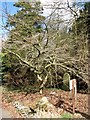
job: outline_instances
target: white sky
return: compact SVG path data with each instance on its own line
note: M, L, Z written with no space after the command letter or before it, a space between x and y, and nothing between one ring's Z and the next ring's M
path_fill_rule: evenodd
M60 7L62 6L66 8L67 5L66 3L67 3L67 0L40 0L41 1L42 5L51 5L52 4L52 5L56 3L53 3L53 2L59 2L59 3L62 3L62 5ZM49 16L51 12L53 11L52 9L49 9L46 6L43 7L44 8L43 15L45 15L45 16ZM66 10L62 10L63 11L62 14L64 14L64 16L63 17L64 19L70 19L71 13L70 13L71 11L68 12L67 9ZM73 2L77 0L68 0L70 5ZM67 13L68 15L66 15ZM57 4L56 4L57 5ZM59 11L60 12L60 11ZM61 14L61 13L60 14Z
M43 5L49 5L53 4L53 2L58 2L63 4L67 3L67 0L40 0L42 4ZM45 6L44 7L44 15L46 15L46 16L50 14L51 12L51 10L46 8ZM74 1L77 1L75 0L68 0L70 4L71 3Z
M48 3L59 2L67 2L67 0L40 0L43 4L47 3L46 4ZM76 0L68 0L69 2L74 1Z

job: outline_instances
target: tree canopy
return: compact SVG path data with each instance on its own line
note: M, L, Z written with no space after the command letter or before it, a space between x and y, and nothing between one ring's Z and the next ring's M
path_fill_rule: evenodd
M74 19L72 24L71 29L68 33L67 30L67 26L63 27L63 29L59 28L65 21L61 19L59 15L59 18L56 11L56 13L53 12L48 18L43 16L42 13L43 13L43 9L40 4L40 2L18 2L13 5L20 8L20 9L16 14L12 15L8 15L8 18L7 23L5 27L10 30L9 35L7 41L4 42L3 51L4 55L3 60L4 74L4 78L7 79L7 80L9 84L13 84L16 86L20 86L18 87L25 85L25 86L34 84L39 85L40 89L41 88L46 85L48 87L60 87L62 84L64 73L66 73L70 75L72 80L72 78L77 78L77 79L86 81L88 76L88 49L87 45L86 20L86 7L85 8L85 9L79 11L80 15ZM70 9L72 13L76 11L69 6L68 6ZM53 16L56 15L56 17ZM58 29L57 27L58 24Z

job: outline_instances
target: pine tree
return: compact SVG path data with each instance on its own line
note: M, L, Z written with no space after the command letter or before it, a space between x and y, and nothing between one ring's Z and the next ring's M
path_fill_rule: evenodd
M11 75L12 73L13 79L20 79L20 78L24 79L24 77L28 76L28 75L26 75L28 70L30 71L31 75L29 75L30 76L25 79L29 79L36 81L35 80L35 76L34 71L36 71L37 73L36 66L34 66L35 62L35 60L39 54L39 48L38 50L39 44L39 33L40 35L43 31L42 23L45 18L46 17L42 16L42 11L43 9L40 4L42 3L38 2L32 2L34 3L28 2L16 2L14 5L14 6L19 8L19 10L16 14L12 15L8 15L8 18L7 23L5 27L8 29L10 28L9 36L8 37L7 41L5 41L4 45L4 49L3 51L7 54L4 59L3 66L8 70L6 74L8 74L9 71ZM18 82L12 81L11 84L14 83L18 83L19 85L19 80ZM12 79L11 77L10 79ZM33 81L32 82L33 84Z
M10 35L11 39L14 38L14 33L23 38L25 37L29 37L36 33L37 32L41 32L41 23L44 19L45 18L41 15L42 11L43 8L40 6L40 2L32 2L34 3L26 2L17 2L19 3L15 3L14 6L19 8L20 10L16 13L18 14L14 14L13 16L10 15L8 19L7 25L5 26L9 27L9 25L12 29ZM35 26L35 23L37 23L37 26ZM18 30L18 34L17 32ZM16 38L15 39L16 41Z

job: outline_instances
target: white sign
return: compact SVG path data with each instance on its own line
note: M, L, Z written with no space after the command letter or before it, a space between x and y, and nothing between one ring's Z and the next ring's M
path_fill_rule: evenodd
M72 84L74 80L74 88L76 89L76 79L71 79L73 80L69 80L69 89L72 90L73 89L72 86L73 84Z
M76 99L77 87L76 83L76 79L73 79L69 81L69 88L71 92L73 88L74 90L75 87L75 94L74 92L75 96L75 100ZM74 83L74 89L73 87L73 81Z

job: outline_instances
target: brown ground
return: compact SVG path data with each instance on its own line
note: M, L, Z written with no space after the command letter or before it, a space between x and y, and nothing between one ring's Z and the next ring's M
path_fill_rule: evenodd
M6 92L7 91L3 92L2 97L2 107L8 110L9 110L9 111L13 116L15 118L19 118L21 117L19 113L16 110L12 104L13 101L19 101L23 103L23 105L32 107L33 109L35 106L37 101L44 96L46 96L50 102L51 103L55 106L56 106L56 107L55 111L56 110L60 108L63 108L63 110L68 110L66 111L72 112L72 100L70 98L70 93L62 90L58 90L54 89L56 90L52 89L53 90L47 89L49 90L44 90L42 95L39 94L39 92L32 94L34 93L30 93L27 95L26 96L24 92L10 92L12 91ZM88 114L88 94L84 94L78 93L77 96L76 112L77 113L78 113L87 118L89 117ZM60 114L62 114L61 112Z

